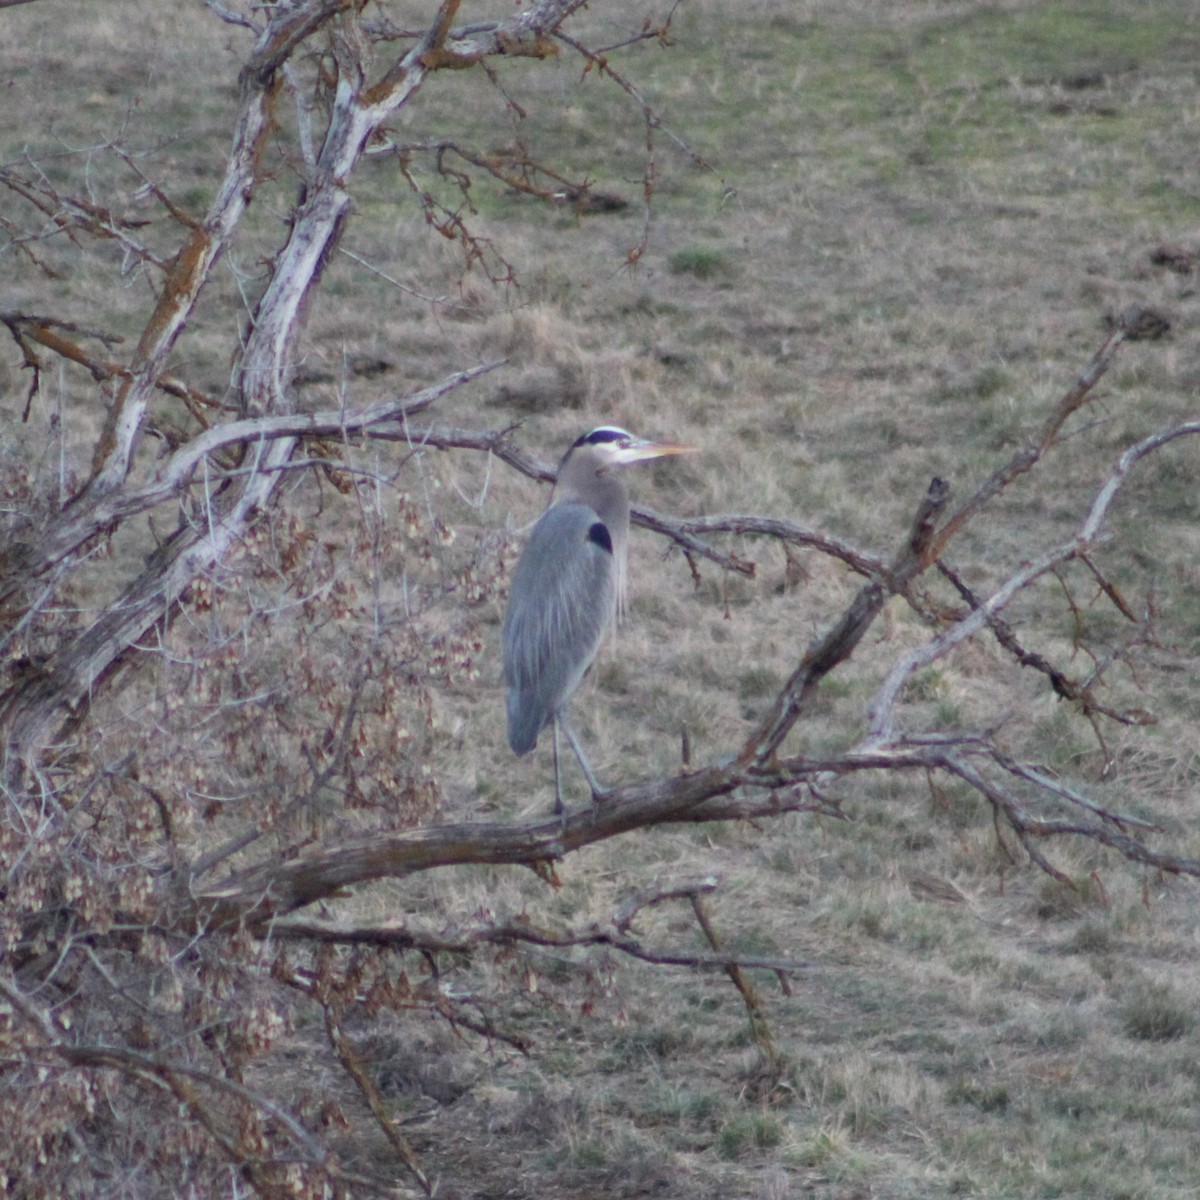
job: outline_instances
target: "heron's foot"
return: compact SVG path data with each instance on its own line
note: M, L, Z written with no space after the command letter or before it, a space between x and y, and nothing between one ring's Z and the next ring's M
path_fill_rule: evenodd
M612 796L612 789L606 789L594 787L592 790L592 802L595 809L600 807Z

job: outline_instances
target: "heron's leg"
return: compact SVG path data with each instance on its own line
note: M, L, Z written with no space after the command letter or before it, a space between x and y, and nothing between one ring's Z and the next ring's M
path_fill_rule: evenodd
M561 815L564 811L561 787L561 776L559 750L559 719L557 713L553 718L552 743L555 778L555 813Z
M597 799L604 794L604 790L597 781L588 763L564 707L556 718L561 725L592 792L593 800Z

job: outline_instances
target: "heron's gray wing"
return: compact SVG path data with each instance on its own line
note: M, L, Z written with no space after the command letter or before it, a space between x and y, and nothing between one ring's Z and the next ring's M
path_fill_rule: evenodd
M615 571L610 533L594 511L586 504L571 502L554 505L536 523L514 573L502 633L510 745L517 755L523 754L535 747L538 735L574 691L596 655L614 611Z

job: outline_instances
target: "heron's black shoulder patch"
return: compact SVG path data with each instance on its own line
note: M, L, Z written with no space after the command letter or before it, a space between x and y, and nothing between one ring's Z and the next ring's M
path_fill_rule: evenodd
M613 546L611 536L607 527L603 522L597 521L590 526L587 536L587 540L598 546L610 556L613 552Z

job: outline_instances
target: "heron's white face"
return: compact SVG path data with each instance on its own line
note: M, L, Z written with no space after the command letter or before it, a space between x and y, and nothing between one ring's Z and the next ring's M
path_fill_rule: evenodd
M631 464L655 458L697 451L698 447L676 443L656 442L639 438L619 427L598 427L578 440L576 446L587 446L605 467Z

